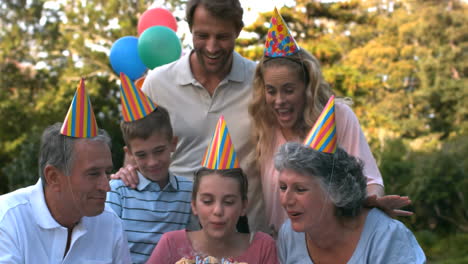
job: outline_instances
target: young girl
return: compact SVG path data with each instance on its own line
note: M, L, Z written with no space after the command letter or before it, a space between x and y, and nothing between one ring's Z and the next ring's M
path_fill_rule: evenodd
M279 263L274 240L268 235L262 232L252 233L241 233L240 223L245 222L245 212L247 204L247 194L248 184L247 179L241 169L212 170L212 169L203 168L196 172L191 202L193 213L198 216L202 229L198 231L179 230L165 233L156 247L147 263L153 263L172 264L177 262L182 263L205 263L203 260L216 258L218 263L237 263L260 264L265 263L272 264Z

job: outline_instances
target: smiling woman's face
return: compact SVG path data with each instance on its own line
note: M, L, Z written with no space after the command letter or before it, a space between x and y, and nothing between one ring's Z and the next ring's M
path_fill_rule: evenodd
M305 84L299 77L297 73L285 65L272 65L264 69L265 96L266 102L275 116L280 127L284 130L292 130L293 128L300 119L303 113L305 105Z
M320 185L317 179L312 176L302 174L292 170L284 169L279 174L280 201L284 209L287 213L291 221L292 228L297 232L316 232L316 230L320 230L330 219L330 217L334 217L334 206Z

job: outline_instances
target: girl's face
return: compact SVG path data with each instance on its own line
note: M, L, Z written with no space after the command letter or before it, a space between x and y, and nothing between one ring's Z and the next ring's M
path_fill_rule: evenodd
M277 66L272 65L264 70L265 94L266 102L276 117L278 123L282 129L291 130L299 121L303 113L305 105L305 83L299 78L298 74L285 65Z
M228 237L236 232L236 225L240 216L245 215L246 205L246 201L242 201L239 182L232 178L226 177L214 173L203 176L200 180L197 194L195 200L192 200L192 209L194 214L197 215L205 233L209 237L216 239L222 239Z

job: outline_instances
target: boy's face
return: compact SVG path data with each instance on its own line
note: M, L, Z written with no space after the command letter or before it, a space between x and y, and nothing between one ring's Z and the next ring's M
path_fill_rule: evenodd
M174 137L171 141L164 133L154 133L146 140L139 138L131 139L129 142L129 148L125 147L125 151L134 159L140 172L147 178L158 183L162 188L168 183L168 170L171 162L170 155L174 151L177 144L177 138Z

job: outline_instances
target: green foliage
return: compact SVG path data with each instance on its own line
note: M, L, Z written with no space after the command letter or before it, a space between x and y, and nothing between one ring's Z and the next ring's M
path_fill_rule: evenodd
M383 176L386 188L386 193L393 194L407 195L412 199L412 205L407 209L414 212L414 216L398 218L416 233L417 238L428 258L435 263L466 263L467 250L465 246L468 242L468 203L468 162L465 158L468 154L468 142L465 134L434 145L432 140L421 140L411 141L399 139L387 140L381 150L376 153L380 161L379 167Z
M128 35L136 35L138 18L150 4L140 0L132 0L122 1L113 0L109 1L61 1L7 1L0 2L0 68L2 73L0 77L0 118L2 122L0 129L0 182L0 194L37 181L37 157L39 137L45 127L56 122L62 122L80 79L86 77L86 87L90 96L99 127L106 129L113 139L113 158L115 167L121 167L123 156L123 141L120 134L119 124L120 120L117 76L113 73L108 60L108 53L113 42L119 38ZM181 2L177 0L165 2L166 7L173 7Z
M466 246L468 243L468 233L463 233L455 234L443 237L438 235L433 232L427 230L423 230L415 233L417 239L427 256L430 263L443 264L463 264L467 263L468 259L468 250Z
M444 142L441 146L433 147L424 147L425 151L413 150L400 139L387 141L379 156L381 161L380 166L386 185L386 192L392 194L409 195L413 202L411 209L415 211L415 216L403 220L415 230L431 230L438 233L449 233L457 231L468 232L468 191L468 163L465 157L468 155L468 143L465 135Z

